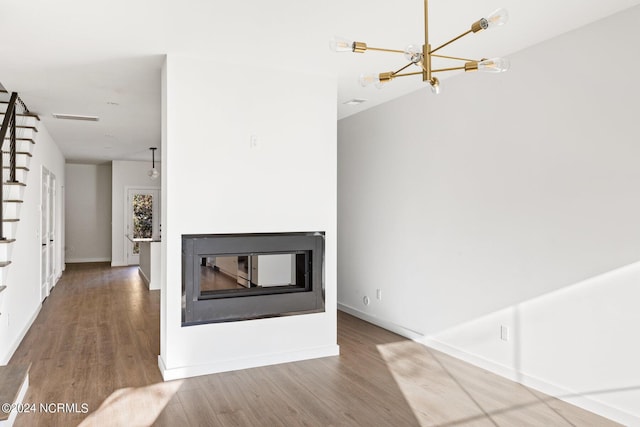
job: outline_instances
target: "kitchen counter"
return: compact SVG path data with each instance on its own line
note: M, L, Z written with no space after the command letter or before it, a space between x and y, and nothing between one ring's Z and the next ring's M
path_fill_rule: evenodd
M134 243L139 242L161 242L161 238L158 236L153 237L149 238L135 238L130 235L126 235L127 239Z
M160 245L161 241L160 237L146 238L133 238L128 235L126 236L130 241L139 243L140 252L139 255L139 273L147 285L150 290L159 290L161 287L161 272Z

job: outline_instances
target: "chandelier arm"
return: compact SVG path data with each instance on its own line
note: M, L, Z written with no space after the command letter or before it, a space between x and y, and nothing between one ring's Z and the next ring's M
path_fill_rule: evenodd
M394 79L396 77L401 77L417 75L421 75L424 73L421 71L417 72L407 73L401 74L397 74L393 75Z
M468 62L478 62L477 60L465 58L456 57L441 55L432 55L432 57L434 57L446 59L456 60Z
M396 71L391 74L393 76L395 76L402 71L414 64L412 61L411 63L410 63Z
M400 53L404 54L406 52L403 50L398 50L382 48L379 48L367 46L367 50L379 51L384 52L396 53Z
M472 28L464 33L452 39L440 46L430 51L429 53L432 54L441 49L456 41L469 34L473 32Z
M467 68L464 66L460 67L453 67L449 68L437 69L432 70L432 73L442 72L451 71L461 70L465 70Z

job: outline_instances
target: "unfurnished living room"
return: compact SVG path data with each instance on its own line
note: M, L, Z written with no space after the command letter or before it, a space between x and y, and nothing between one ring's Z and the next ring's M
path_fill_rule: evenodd
M297 1L64 1L0 1L0 138L3 142L0 231L0 426L640 426L640 179L639 60L640 0L524 1L515 0Z

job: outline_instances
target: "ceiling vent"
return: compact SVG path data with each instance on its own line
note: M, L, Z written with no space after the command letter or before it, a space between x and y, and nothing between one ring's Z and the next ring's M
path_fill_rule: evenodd
M368 101L364 99L360 99L356 98L357 99L352 99L347 101L342 104L346 105L357 105L365 102Z
M95 116L75 115L69 114L65 114L53 113L52 115L54 118L68 120L90 121L98 121L99 117Z

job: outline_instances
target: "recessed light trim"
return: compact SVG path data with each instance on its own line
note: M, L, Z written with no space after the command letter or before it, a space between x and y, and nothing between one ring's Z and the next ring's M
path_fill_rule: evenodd
M343 103L343 105L356 105L361 104L367 101L366 99L354 98Z
M53 113L52 115L54 118L68 120L89 121L99 121L99 117L98 116L76 115L71 114Z

